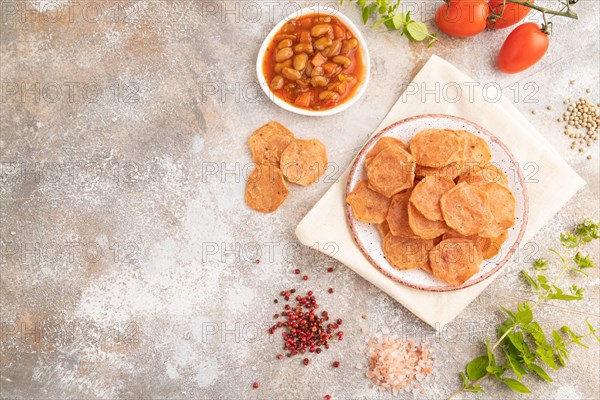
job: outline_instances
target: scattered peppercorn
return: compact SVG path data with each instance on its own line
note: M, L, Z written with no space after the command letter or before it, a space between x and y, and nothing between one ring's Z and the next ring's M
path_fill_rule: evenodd
M328 394L327 394L324 396L324 400L331 400L331 396Z
M303 361L303 363L305 366L309 364L309 360L308 358L304 358Z
M332 365L334 368L338 368L340 364L339 361L334 361L332 364Z
M571 139L579 139L579 144L591 147L592 143L598 139L598 133L600 129L600 116L599 107L595 104L591 103L588 99L582 97L576 102L572 103L572 98L565 99L564 103L569 105L561 119L566 122L564 134ZM577 147L577 142L572 142L570 148L581 153L585 151L583 147Z
M259 384L258 382L254 382L252 386L254 389L258 389L259 385Z
M333 288L329 288L328 291L328 293L332 294L333 292L334 294L334 289Z
M300 274L301 273L300 269L296 269L294 270L295 274Z
M327 272L331 273L332 271L333 273L333 269L334 268L331 267L327 268Z
M282 354L278 354L277 356L278 357L276 358L281 360L283 357L283 355Z
M306 296L295 296L296 305L285 304L284 309L279 315L287 320L281 321L271 326L268 330L269 334L274 334L277 329L283 328L282 337L284 341L283 349L287 352L288 357L299 354L312 353L321 353L323 347L328 349L329 345L328 341L333 338L337 333L338 340L342 340L343 332L337 330L340 324L330 323L325 326L325 322L329 320L329 316L326 310L323 310L320 317L315 311L319 306L312 291L308 291ZM291 290L280 292L283 294L291 293ZM340 322L341 318L336 321Z
M305 281L308 280L308 276L305 275L301 278Z

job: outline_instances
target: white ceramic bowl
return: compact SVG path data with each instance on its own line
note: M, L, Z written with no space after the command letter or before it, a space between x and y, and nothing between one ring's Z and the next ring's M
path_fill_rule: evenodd
M305 8L291 14L275 26L266 37L259 51L257 59L256 68L258 80L263 90L270 100L279 106L284 109L298 114L310 116L329 116L344 111L353 105L364 93L368 84L370 75L370 57L366 43L362 35L353 22L339 11L330 7L320 6L317 5ZM271 91L269 83L267 82L263 73L263 62L267 48L279 30L289 21L299 17L309 15L316 13L333 16L339 19L351 31L355 38L359 41L364 69L364 75L361 82L352 95L352 96L337 106L330 109L320 111L314 110L309 110L296 107L286 102L278 97Z
M515 218L515 225L508 230L508 238L502 245L499 252L495 257L485 260L480 267L480 271L459 287L450 286L420 269L397 270L388 263L383 254L381 237L375 225L356 220L349 205L346 205L346 216L352 235L360 250L373 266L390 279L402 284L418 289L429 291L449 291L461 289L471 286L488 278L499 271L509 260L518 247L525 230L528 217L528 199L526 187L521 169L506 145L490 132L470 121L450 115L430 114L411 117L398 122L384 129L371 138L355 158L348 177L346 195L350 194L359 181L366 178L364 166L366 155L381 137L392 137L400 139L407 143L418 132L426 128L465 130L484 139L488 144L492 153L492 163L503 171L507 177L509 187L515 196L516 201Z

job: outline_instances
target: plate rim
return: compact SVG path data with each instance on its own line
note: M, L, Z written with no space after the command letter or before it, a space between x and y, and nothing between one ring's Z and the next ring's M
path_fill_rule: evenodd
M353 239L361 252L373 267L389 279L397 283L419 290L434 292L448 292L465 289L483 281L500 271L519 247L527 225L529 213L529 200L528 193L523 174L520 168L515 168L522 189L524 202L523 222L514 244L509 250L503 259L496 264L490 271L473 281L469 282L457 287L446 285L448 286L433 287L416 284L394 276L385 270L367 251L359 240L355 224L355 220L350 205L346 203L345 206L346 221L351 231ZM485 135L489 137L491 141L500 146L507 155L513 165L519 165L512 153L504 143L496 136L480 125L465 118L446 114L420 114L397 121L384 128L371 137L363 146L357 154L352 162L347 179L346 186L346 198L352 192L350 191L352 179L355 175L359 165L359 161L365 152L370 148L372 143L378 140L387 133L398 126L409 122L421 119L436 118L449 119L469 124Z

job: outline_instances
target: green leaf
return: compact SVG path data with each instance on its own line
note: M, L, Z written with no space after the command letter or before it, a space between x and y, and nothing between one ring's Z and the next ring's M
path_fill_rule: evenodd
M487 368L486 366L486 371L496 379L501 381L503 375L505 371L505 367L495 366L488 366Z
M377 21L376 21L372 27L372 29L374 29L390 20L390 18L385 16L383 17L382 17Z
M533 262L533 267L537 270L546 270L548 265L548 263L545 259L541 258L538 259Z
M437 33L437 32L430 36L430 39L427 48L429 48L438 40Z
M552 331L552 336L554 341L557 346L561 346L563 345L563 341L561 336L560 335L557 331Z
M578 251L573 259L579 269L582 269L595 268L596 266L589 256L584 256L579 252Z
M545 299L552 300L556 300L569 301L580 300L583 298L583 294L584 290L579 288L575 285L571 285L570 290L571 294L565 294L562 289L556 286L552 286L553 291L547 294Z
M384 23L385 26L390 30L396 30L396 29L393 22L392 18L388 18Z
M580 340L584 337L580 335L578 335L574 332L567 326L564 326L560 328L562 331L567 333L570 335L571 339L572 342L577 344L583 347L587 348L589 347Z
M558 366L555 361L554 357L555 353L554 354L553 348L547 345L543 345L545 346L539 346L536 350L536 352L539 356L540 360L553 369L556 370L558 369Z
M580 238L570 232L560 233L560 239L564 247L569 248L574 248L578 246L580 241Z
M527 372L524 368L521 362L512 354L508 351L509 350L504 349L504 353L506 357L506 359L510 367L513 371L519 380L522 380L522 376L526 374L527 374Z
M523 393L530 393L530 390L522 383L516 380L508 378L507 378L502 381L502 382L507 385L510 389L516 392Z
M530 286L537 291L538 289L539 291L539 286L537 282L524 270L522 270L521 273L522 275L525 279L527 283L529 283Z
M581 240L585 243L587 243L594 239L599 239L598 228L598 224L590 220L582 221L582 222L576 226L575 231L576 235L580 237Z
M467 387L469 385L469 381L467 377L464 372L460 372L460 374L459 374L463 383L463 387Z
M425 40L429 35L428 28L424 23L417 21L412 20L408 22L405 26L405 32L410 39L417 42Z
M394 27L397 30L399 30L403 28L405 24L405 14L403 13L396 13L398 14L394 14L392 20Z
M388 7L388 14L395 12L395 10L399 7L401 0L396 0L396 3L393 5Z
M597 332L598 330L594 328L588 320L586 320L586 323L589 329L589 333L595 337L598 342L600 342L600 336L597 335Z
M488 338L486 338L486 348L487 352L488 366L495 366L495 358L491 348L491 346Z
M467 366L466 370L468 377L471 381L475 381L483 377L486 373L486 368L489 364L488 357L484 356L479 356L471 361Z
M530 335L538 346L543 346L547 344L546 336L543 330L537 322L533 322L527 325L523 326L522 325L522 329Z
M528 367L531 371L543 379L549 382L553 382L553 379L539 366L535 364L530 364Z
M515 318L518 323L525 324L529 324L533 319L533 312L529 309L528 308L518 312L515 314Z
M478 385L466 387L465 390L472 393L480 393L485 392L483 388L479 385L481 384L476 384Z

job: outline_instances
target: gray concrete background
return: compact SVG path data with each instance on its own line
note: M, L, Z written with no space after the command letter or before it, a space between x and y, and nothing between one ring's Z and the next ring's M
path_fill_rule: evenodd
M555 19L551 47L544 59L530 70L510 77L495 70L494 56L509 31L487 32L465 41L444 36L432 49L408 42L397 34L362 27L372 56L372 80L364 97L347 112L321 120L283 112L257 90L254 60L263 37L288 12L314 3L209 1L80 2L79 6L58 1L3 1L0 45L2 86L0 156L2 167L0 198L0 237L3 247L0 287L2 334L0 359L0 398L320 398L327 393L336 398L392 398L373 389L366 377L365 338L381 333L427 340L436 351L436 371L426 382L427 398L444 398L459 387L458 371L482 350L482 340L502 318L498 305L513 306L531 296L516 275L521 266L558 246L558 233L586 217L598 218L598 143L581 154L571 150L556 119L564 109L563 98L584 96L599 102L599 6L597 1L581 0L576 6L580 21ZM483 84L497 84L588 183L524 248L519 259L449 326L435 332L383 293L334 260L299 245L293 233L295 226L347 165L428 57L435 52ZM249 210L243 202L244 178L251 160L245 141L254 129L272 119L279 120L303 138L317 137L326 144L333 167L324 179L308 188L290 187L290 196L277 212L266 216ZM275 360L281 344L262 328L279 309L272 301L281 289L313 290L330 314L344 319L345 339L303 367L300 358ZM486 398L590 399L599 397L599 344L590 342L590 349L573 349L568 369L552 372L553 383L528 378L533 394L520 396L490 382ZM587 289L584 302L541 306L538 317L551 329L567 324L585 331L584 319L600 323L598 270L587 279L570 276ZM431 20L438 2L404 2L418 19ZM355 5L345 3L340 9L357 23L361 20ZM298 267L311 278L305 284L291 271ZM336 371L329 366L335 358L343 364ZM598 262L598 244L588 250ZM253 381L261 383L258 391L250 388ZM462 398L485 398L470 394Z

